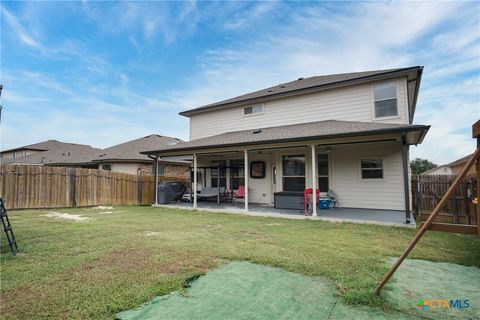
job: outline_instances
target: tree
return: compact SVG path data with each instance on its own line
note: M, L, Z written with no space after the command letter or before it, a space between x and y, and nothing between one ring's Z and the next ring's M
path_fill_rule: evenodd
M416 158L410 163L412 174L420 174L437 167L437 165L427 159Z

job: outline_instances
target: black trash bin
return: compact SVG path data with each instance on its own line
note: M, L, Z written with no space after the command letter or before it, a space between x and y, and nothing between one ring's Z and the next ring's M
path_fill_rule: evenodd
M168 204L168 203L180 200L186 190L185 186L182 182L178 181L170 181L168 182L163 182L159 184L158 189L158 203L161 204Z

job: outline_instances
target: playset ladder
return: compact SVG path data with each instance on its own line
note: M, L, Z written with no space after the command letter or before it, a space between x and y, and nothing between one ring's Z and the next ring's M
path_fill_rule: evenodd
M4 202L2 198L0 198L0 218L2 222L3 228L6 234L8 243L13 254L15 256L18 252L18 248L16 240L14 235L13 230L8 217L7 211L5 207Z

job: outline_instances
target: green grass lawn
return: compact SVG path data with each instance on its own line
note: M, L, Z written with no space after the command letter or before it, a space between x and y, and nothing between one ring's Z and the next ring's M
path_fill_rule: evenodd
M181 289L187 279L206 272L228 260L246 260L262 264L281 267L289 271L325 277L336 284L341 299L347 303L368 305L387 310L390 306L384 298L372 296L372 290L387 268L385 263L389 257L398 257L416 230L381 226L251 217L235 215L142 207L116 207L112 210L72 209L11 211L10 216L21 251L15 258L8 251L8 246L2 233L1 278L1 316L6 319L60 318L65 319L79 318L110 319L115 313L135 307L153 297ZM409 257L413 258L480 266L480 238L428 231ZM96 220L79 222L49 218L42 215L52 211L65 212L90 217Z

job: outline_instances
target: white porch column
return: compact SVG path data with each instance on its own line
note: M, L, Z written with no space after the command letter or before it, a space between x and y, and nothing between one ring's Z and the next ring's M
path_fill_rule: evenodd
M193 208L197 208L197 156L194 152L193 157L194 167L193 172L194 176L193 183Z
M155 189L155 205L158 205L158 166L159 156L157 155L156 154L155 159L154 171L155 177L154 176Z
M312 184L313 194L312 192L313 207L312 216L317 216L317 204L316 206L317 200L316 190L317 188L317 164L316 149L315 145L311 145L311 153L312 159L311 163L312 167Z
M248 212L249 196L249 165L248 154L248 150L244 150L244 185L245 189L244 204L244 208L246 214Z

